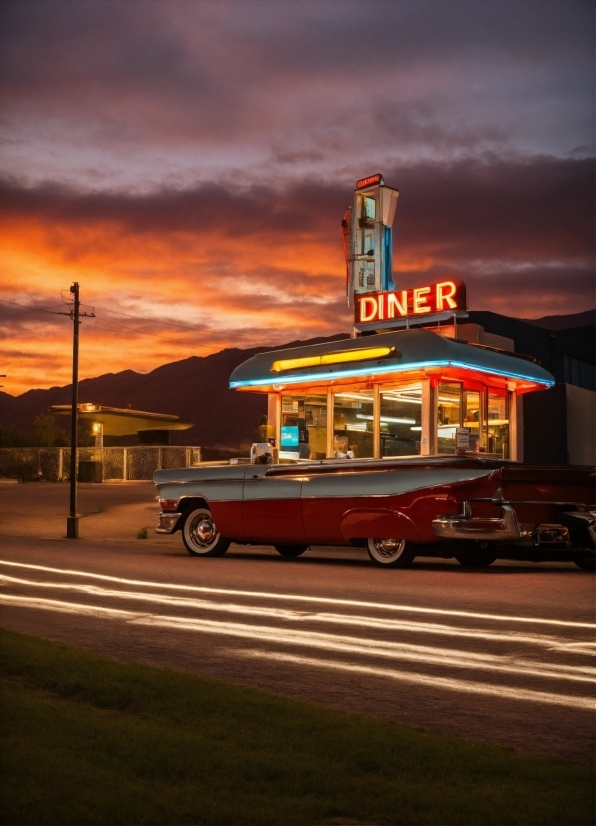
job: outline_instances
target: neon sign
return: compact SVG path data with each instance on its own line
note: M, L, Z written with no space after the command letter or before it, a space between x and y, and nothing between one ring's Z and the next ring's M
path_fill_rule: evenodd
M377 172L377 174L358 180L356 184L356 189L362 189L371 186L376 185L383 184L383 178L381 174Z
M378 322L382 322L414 316L418 317L452 311L466 311L466 288L464 283L460 281L446 280L432 285L398 291L362 294L356 297L355 312L355 324L368 324Z

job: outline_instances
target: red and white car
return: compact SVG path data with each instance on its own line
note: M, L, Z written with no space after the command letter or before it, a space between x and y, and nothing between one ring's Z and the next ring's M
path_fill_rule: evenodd
M401 459L359 460L327 460L286 465L222 465L158 471L154 474L162 508L157 533L180 531L188 552L195 556L222 556L231 543L273 545L282 556L299 556L312 545L363 547L378 566L407 567L416 556L454 558L464 565L488 566L497 558L533 560L568 560L585 569L594 570L596 530L595 468L533 467L496 459L464 456L441 456Z

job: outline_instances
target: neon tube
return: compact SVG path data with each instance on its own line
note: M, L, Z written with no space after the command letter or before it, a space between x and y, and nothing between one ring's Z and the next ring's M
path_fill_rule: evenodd
M355 377L373 376L391 373L409 372L415 370L442 367L453 367L476 372L529 382L549 388L555 385L554 379L540 379L519 373L514 373L492 368L485 368L463 362L446 359L442 360L414 362L404 365L391 364L378 366L374 368L358 368L350 370L339 370L305 375L283 376L284 384L312 383L316 381ZM229 383L230 388L269 386L272 384L272 380L268 378L237 380Z

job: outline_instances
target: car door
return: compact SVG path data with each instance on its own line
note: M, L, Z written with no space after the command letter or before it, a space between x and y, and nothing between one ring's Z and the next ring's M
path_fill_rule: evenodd
M266 466L255 465L247 470L244 483L243 510L243 521L245 541L266 544L304 544L307 540L302 521L301 502L302 478L290 475L268 476Z

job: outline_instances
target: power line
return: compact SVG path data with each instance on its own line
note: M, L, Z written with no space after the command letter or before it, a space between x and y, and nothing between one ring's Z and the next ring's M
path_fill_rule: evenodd
M115 327L136 333L140 335L146 335L159 338L172 344L184 345L188 345L188 342L183 341L154 334L132 328L124 327L120 325L116 325ZM102 330L108 332L113 333L116 331L112 328L107 328L97 324L94 324L93 330ZM106 319L101 319L109 323L113 323Z
M140 335L146 335L159 338L167 341L174 342L175 340L166 336L145 331L123 325L100 316L95 316L105 322L111 324L117 328L129 331L134 332ZM113 332L113 330L104 327L104 328L99 327L99 325L95 325L96 328L103 329L109 332ZM195 331L196 332L209 332L208 330L204 331L196 330L196 328L187 328ZM185 343L180 341L179 341L176 343Z
M0 315L0 319L9 318L17 316L20 316L37 312L45 312L49 314L57 315L61 315L62 313L48 311L38 310L28 310L21 312L16 312L4 315Z
M106 308L98 307L95 305L81 303L81 306L89 307L139 320L147 321L187 330L197 333L211 333L214 331L208 326L195 327L162 321L158 319L147 317L143 317ZM164 336L124 325L103 317L97 316L101 320L118 328L136 333L140 335L146 335L159 338L174 343L182 344L187 343ZM29 308L23 312L11 313L6 315L0 316L0 319L8 318L37 312L54 315L65 315L64 313L46 308ZM29 305L0 299L0 303L26 308ZM252 336L249 332L233 331L233 335L240 338ZM110 329L96 325L96 329L102 329L107 332L114 332ZM52 306L63 306L64 301L62 304Z
M163 321L156 318L147 317L143 317L107 308L99 307L94 304L92 308L112 313L129 317L134 319L147 321L164 325L169 326L196 331L201 328ZM83 306L92 306L92 305L84 305Z
M62 314L57 311L46 308L29 308L23 313L14 313L7 316L1 316L4 317L10 317L10 315L19 315L34 312L39 312L57 315ZM27 308L29 305L9 301L0 299L0 303L8 304L14 306L23 307ZM63 306L61 305L51 305L54 306Z
M139 316L94 305L86 305L81 304L81 306L92 306L94 310L100 310L120 315L139 320L142 320L177 328L189 330L195 332L212 332L212 328L205 325L199 326L191 326L162 321L156 318ZM237 332L235 335L242 337L252 334L248 333ZM115 324L117 323L104 318L107 323ZM156 335L158 334L143 333L143 334ZM131 328L122 327L126 330ZM136 331L141 333L143 331Z

